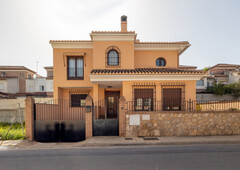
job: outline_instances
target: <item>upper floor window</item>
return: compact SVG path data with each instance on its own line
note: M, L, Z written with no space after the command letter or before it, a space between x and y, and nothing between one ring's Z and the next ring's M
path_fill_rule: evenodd
M67 69L68 73L68 77L67 75L68 80L83 80L84 78L84 68L83 57L81 56L79 57L68 57L67 59L68 67Z
M1 72L1 77L5 77L6 75L6 73L5 72Z
M203 86L204 84L204 80L198 80L196 83L197 86Z
M107 48L106 51L106 60L105 58L106 63L106 67L120 67L121 57L121 53L119 48L115 46L111 46Z
M39 86L39 91L43 92L44 90L44 86L42 85Z
M113 66L115 66L119 65L119 55L117 51L115 50L110 50L108 53L108 65Z
M158 58L156 61L156 66L161 67L166 66L166 60L163 58Z

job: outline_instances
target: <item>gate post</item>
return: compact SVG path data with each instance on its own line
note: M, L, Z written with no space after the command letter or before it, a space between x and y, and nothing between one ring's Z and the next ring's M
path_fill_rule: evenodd
M93 122L92 124L93 118L93 101L92 97L88 95L86 99L85 105L86 105L85 111L86 109L85 124L85 138L87 139L92 137L93 135Z
M119 100L119 135L120 137L124 137L125 135L126 121L125 104L126 100L124 96L121 96Z
M26 138L31 141L35 140L34 139L34 106L35 102L33 98L31 96L27 96L29 97L26 97L25 102L25 124L26 134Z

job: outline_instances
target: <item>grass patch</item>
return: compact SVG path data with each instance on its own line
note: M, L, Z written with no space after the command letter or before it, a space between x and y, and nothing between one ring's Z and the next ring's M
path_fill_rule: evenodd
M1 140L21 140L25 139L25 134L23 134L22 127L20 123L17 123L13 124L13 125L7 136L6 135L11 125L10 123L0 123L0 136ZM25 122L24 124L24 133L25 131Z

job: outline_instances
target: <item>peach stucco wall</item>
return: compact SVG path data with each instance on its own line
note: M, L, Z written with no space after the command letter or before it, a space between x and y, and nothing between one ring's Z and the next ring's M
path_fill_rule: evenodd
M106 51L108 47L112 46L116 46L120 51L120 67L117 68L124 68L133 69L134 67L134 42L132 41L95 41L97 42L93 42L93 68L96 69L104 69L106 66Z
M64 96L60 96L62 95L57 93L59 93L59 89L57 88L75 88L79 87L84 88L92 88L93 86L94 85L90 82L90 78L89 75L93 67L93 50L91 49L54 49L53 52L53 60L54 74L53 80L54 92L54 99L66 97ZM69 54L70 57L71 55L72 54L83 53L83 52L87 54L84 57L84 80L67 80L67 58L63 56L65 55L63 54Z
M157 58L161 58L159 57L165 58L166 62L166 67L174 67L174 68L178 67L178 52L176 51L135 51L135 55L134 60L135 64L135 68L144 67L146 68L151 67L156 67L155 63Z
M188 99L195 100L196 100L196 81L160 81L150 82L149 80L149 83L155 83L156 85L156 100L160 101L162 98L161 93L162 91L160 83L168 83L166 82L173 83L184 83L185 89L185 100L190 100ZM132 91L132 84L137 82L123 82L123 91L122 93L126 100L127 101L131 101L133 100ZM138 82L141 83L147 83L145 82Z

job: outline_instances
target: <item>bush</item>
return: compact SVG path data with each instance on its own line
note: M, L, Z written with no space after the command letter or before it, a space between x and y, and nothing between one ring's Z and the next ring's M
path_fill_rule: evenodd
M208 87L207 90L208 92L218 95L230 94L238 96L240 96L240 82L236 83L233 83L228 85L224 85L220 83L216 84L215 83L213 87Z
M23 135L22 127L20 123L17 123L13 124L13 125L7 136L6 135L11 125L10 123L0 123L0 138L3 140L21 140L25 139L25 133ZM25 127L25 123L24 126ZM25 132L25 128L24 129Z

